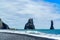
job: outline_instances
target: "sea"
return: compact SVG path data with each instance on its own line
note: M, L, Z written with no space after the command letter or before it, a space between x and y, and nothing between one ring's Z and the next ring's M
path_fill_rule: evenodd
M37 31L49 34L60 34L60 29L51 30L49 29L38 29L35 31Z
M52 30L48 29L40 29L30 30L26 30L20 29L17 31L36 31L48 34L53 34L60 35L60 29L56 29Z

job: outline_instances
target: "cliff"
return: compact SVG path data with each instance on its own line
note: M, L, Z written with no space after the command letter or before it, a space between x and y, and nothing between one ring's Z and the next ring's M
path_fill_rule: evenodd
M0 29L9 29L9 26L6 24L0 19Z

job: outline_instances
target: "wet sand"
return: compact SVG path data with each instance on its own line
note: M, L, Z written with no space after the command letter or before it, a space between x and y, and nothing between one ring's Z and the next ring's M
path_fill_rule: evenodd
M0 40L53 40L55 39L51 39L39 37L27 35L23 34L19 34L11 33L4 33L0 32Z

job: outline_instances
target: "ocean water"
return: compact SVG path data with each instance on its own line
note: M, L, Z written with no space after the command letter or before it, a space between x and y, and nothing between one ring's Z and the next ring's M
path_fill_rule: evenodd
M29 30L25 30L21 29L18 31L36 31L49 34L57 34L55 35L59 34L60 36L60 29L51 30L49 29L41 29Z
M60 36L60 29L51 30L49 29L39 29L35 30L37 31L49 34L59 34Z

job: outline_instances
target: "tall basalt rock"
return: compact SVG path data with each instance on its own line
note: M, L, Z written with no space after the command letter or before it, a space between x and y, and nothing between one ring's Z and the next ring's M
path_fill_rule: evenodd
M6 24L0 19L0 29L9 29L9 26Z
M35 27L33 23L33 19L31 17L25 25L24 29L35 29Z
M53 20L51 20L51 27L50 28L51 30L54 29L53 22Z

